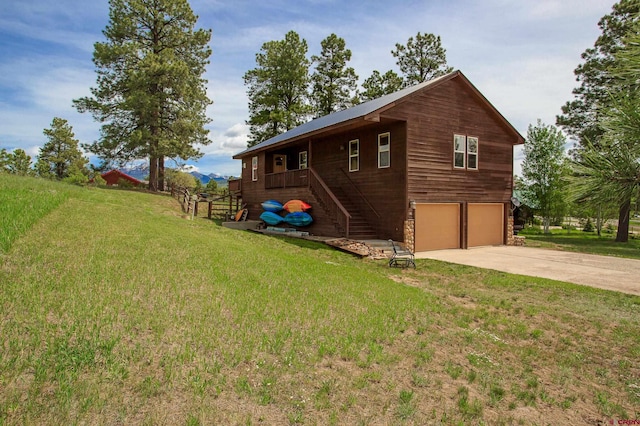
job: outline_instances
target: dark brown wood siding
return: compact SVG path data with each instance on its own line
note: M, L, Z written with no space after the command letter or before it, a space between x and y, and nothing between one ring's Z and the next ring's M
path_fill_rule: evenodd
M346 195L352 204L377 232L379 238L393 238L398 240L403 238L403 226L408 204L406 200L406 123L395 121L384 121L323 138L313 140L311 149L312 155L310 164L333 191L342 199ZM390 132L390 167L378 168L378 134ZM349 172L349 141L359 139L359 171Z
M249 211L248 219L259 220L259 217L263 210L261 205L264 201L272 199L279 201L283 204L292 199L300 199L310 204L312 208L309 212L315 221L307 227L296 228L302 231L306 231L315 235L332 236L340 236L333 223L327 216L313 195L307 187L268 189L265 188L265 160L269 155L265 156L265 152L257 153L258 159L258 181L251 181L251 163L253 155L246 156L241 159L243 163L242 170L242 199ZM280 227L291 227L284 223Z
M513 146L516 141L516 136L472 89L458 79L452 79L426 92L422 92L384 113L385 117L407 120L408 152L407 162L408 172L407 183L408 199L419 202L508 202L511 196L512 180ZM479 137L478 170L462 170L453 168L453 134Z

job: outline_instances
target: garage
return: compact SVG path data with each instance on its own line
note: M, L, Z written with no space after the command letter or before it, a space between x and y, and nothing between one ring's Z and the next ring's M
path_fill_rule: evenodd
M472 247L498 245L504 244L504 204L500 203L468 203L468 247Z
M417 204L415 212L415 251L421 251L460 248L460 204L456 203L428 203L424 204Z

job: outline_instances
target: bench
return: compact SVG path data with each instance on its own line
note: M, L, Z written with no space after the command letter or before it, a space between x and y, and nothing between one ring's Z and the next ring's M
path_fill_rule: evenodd
M411 251L403 249L397 245L395 243L393 240L389 240L393 250L393 254L389 261L389 267L400 267L404 268L411 267L416 268L414 255Z

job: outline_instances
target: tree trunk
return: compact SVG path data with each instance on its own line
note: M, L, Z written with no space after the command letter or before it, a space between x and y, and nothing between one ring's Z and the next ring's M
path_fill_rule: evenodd
M149 182L148 189L151 191L158 191L158 159L155 155L151 154L149 158Z
M546 216L544 217L543 218L543 232L547 235L550 231L549 232L550 218Z
M596 225L597 233L598 236L601 236L601 232L603 224L602 214L602 210L601 206L598 206L597 211Z
M164 191L165 189L165 181L164 183L165 169L164 157L162 154L158 159L158 190L160 191Z
M619 213L618 226L617 235L615 241L618 242L628 242L629 227L630 213L631 204L630 200L626 200L620 208Z

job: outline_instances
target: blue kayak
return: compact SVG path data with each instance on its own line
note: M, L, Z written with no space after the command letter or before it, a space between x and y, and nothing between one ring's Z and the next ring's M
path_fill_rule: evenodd
M262 220L269 225L277 225L283 222L283 218L279 215L273 212L265 211L260 215L260 219Z
M275 200L267 200L261 204L263 209L267 212L278 212L282 210L283 210L283 205L279 202Z
M312 217L308 213L304 212L295 212L287 214L284 218L284 222L294 226L306 226L312 223L313 221Z

